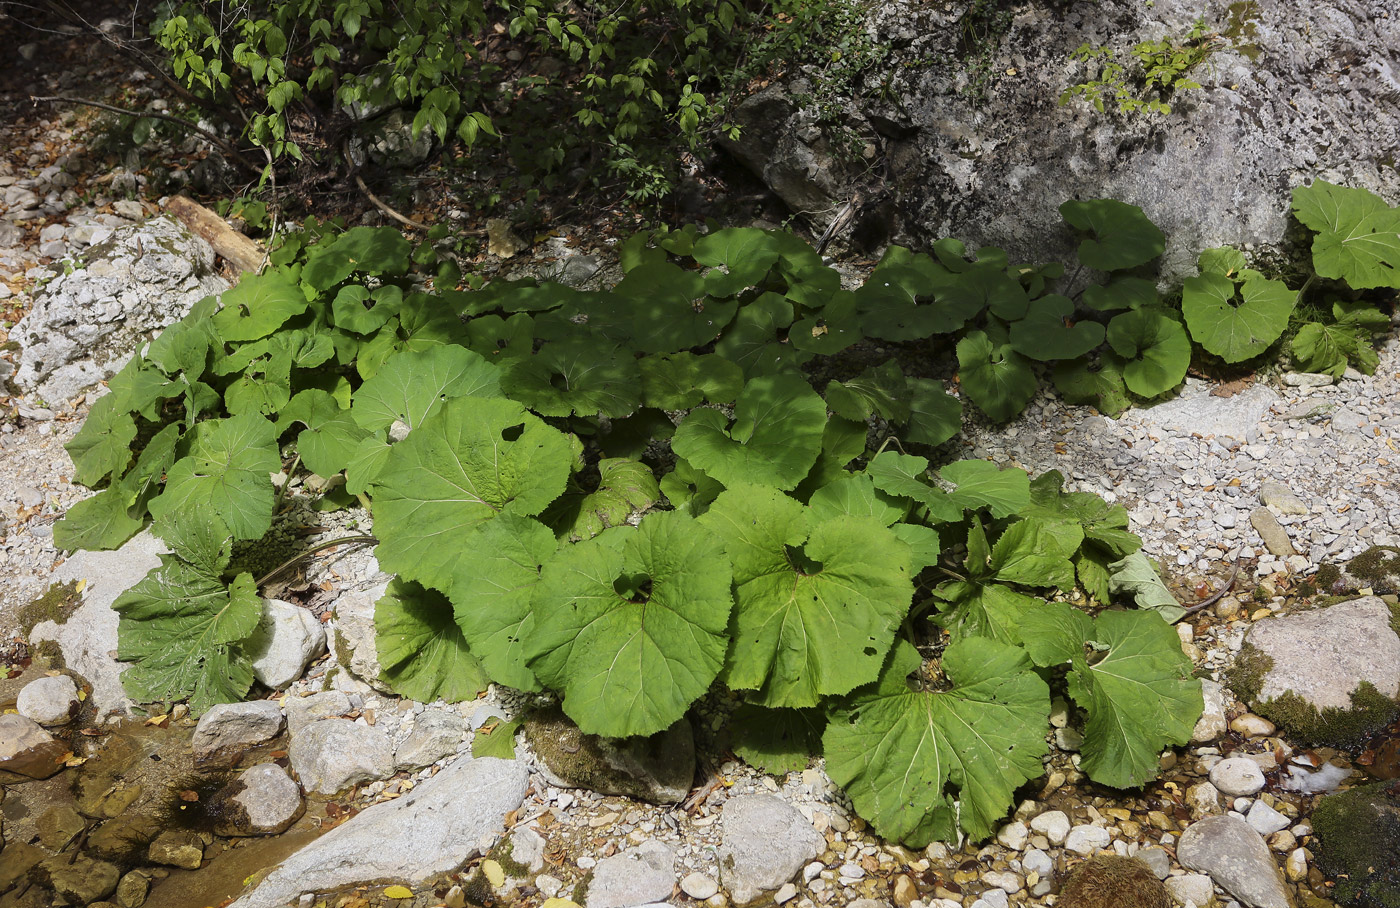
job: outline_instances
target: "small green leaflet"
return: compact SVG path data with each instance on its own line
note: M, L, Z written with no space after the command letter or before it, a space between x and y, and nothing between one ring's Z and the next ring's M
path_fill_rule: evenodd
M598 481L592 492L586 492L572 482L569 490L552 504L541 518L543 522L555 528L562 539L575 542L598 535L605 529L627 523L628 518L649 508L659 500L661 492L650 468L643 463L622 458L606 458L597 463Z
M755 228L724 228L699 238L695 241L692 252L696 261L713 269L704 276L705 291L716 297L726 297L759 283L778 260L780 248L771 233Z
M518 717L507 721L493 715L476 732L472 742L472 758L492 757L509 760L515 760L514 737L524 721Z
M1146 216L1140 207L1111 199L1096 199L1083 201L1067 201L1060 206L1060 213L1070 225L1088 235L1079 245L1078 253L1080 261L1088 267L1104 271L1120 270L1147 263L1165 251L1165 236Z
M1153 612L1105 611L1092 620L1063 603L1049 603L1026 617L1026 643L1038 665L1072 664L1067 684L1072 699L1088 713L1081 764L1094 781L1117 788L1137 788L1159 775L1158 755L1164 748L1187 743L1204 706L1200 682L1192 677L1192 662L1181 652L1180 641L1170 624Z
M415 428L446 400L461 397L493 398L502 396L498 368L477 354L455 344L442 344L419 350L407 350L392 354L372 377L367 379L353 397L352 415L357 424L370 431L388 427L398 420L406 423L410 429Z
M470 653L467 642L454 620L452 605L440 592L423 588L417 584L395 579L375 605L376 654L382 668L381 679L398 694L422 702L431 702L440 698L448 702L459 702L473 699L488 687L489 679L477 659Z
M559 546L552 531L534 519L507 514L483 524L468 535L461 547L473 556L457 560L450 589L456 622L493 681L524 691L540 690L538 681L525 663L525 631L529 624L532 600L542 567Z
M250 341L269 336L292 317L306 311L308 300L297 283L284 272L270 270L262 275L246 275L236 287L224 293L221 299L222 309L212 317L212 326L224 342Z
M1243 361L1264 352L1285 330L1297 299L1297 294L1280 281L1267 280L1255 272L1249 272L1238 292L1235 281L1219 273L1207 272L1183 282L1182 312L1193 338L1208 351L1231 363Z
M729 725L734 752L746 762L763 772L779 777L806 769L812 755L820 750L822 733L826 724L823 712L818 709L772 709L744 703L731 716Z
M237 646L257 628L263 607L250 574L239 574L229 586L220 577L229 560L230 539L219 522L193 511L176 514L167 523L163 537L174 553L161 556L162 564L116 600L112 606L119 615L118 659L132 663L121 675L127 694L142 702L189 698L191 712L199 715L215 704L242 700L253 680L251 661Z
M943 653L941 667L952 687L932 693L910 685L908 677L920 668L920 657L912 645L900 639L875 684L859 691L833 713L822 739L827 769L881 836L918 849L934 839L955 840L959 825L974 841L987 837L1012 803L1016 788L1043 773L1049 692L1022 649L976 637L952 643Z
M1028 361L1008 343L996 344L982 330L970 332L956 343L956 351L963 387L975 403L995 421L1004 422L1020 414L1038 389L1038 383Z
M877 519L839 516L820 522L804 505L771 488L739 485L725 491L699 521L721 537L733 567L736 601L731 646L723 680L732 688L757 691L752 701L769 707L809 707L818 705L823 697L843 694L875 678L898 625L907 613L913 592L908 548Z
M721 483L694 467L683 459L678 458L672 471L661 478L659 485L661 491L674 508L684 511L692 516L699 516L725 488Z
M957 487L949 492L934 488L926 481L928 462L925 458L885 451L872 460L866 470L880 491L912 500L929 508L932 519L943 522L961 522L964 511L986 507L995 518L1008 517L1021 511L1030 501L1030 486L1028 474L1016 468L1000 469L992 462L976 460L956 461L939 470L939 477Z
M273 423L259 415L247 414L199 423L194 432L188 455L175 463L168 472L164 492L150 503L150 509L158 524L168 524L178 512L214 514L226 524L235 539L258 539L270 529L275 493L269 476L282 466L276 442L276 429Z
M675 453L725 485L752 483L783 489L794 489L810 470L820 452L827 417L825 403L799 375L778 375L755 378L748 382L736 401L732 425L719 410L694 409L679 426L671 444Z
M65 551L78 549L95 550L112 550L119 546L142 528L143 520L130 516L130 507L135 504L136 496L128 491L122 483L100 491L97 495L75 503L53 527L53 537L56 548Z
M540 513L562 493L571 470L573 451L568 437L550 427L515 402L502 399L456 398L447 401L403 441L392 446L374 482L373 516L381 541L375 552L385 569L435 589L448 589L459 554L455 540L480 523L506 512L530 517Z
M1365 374L1374 374L1380 360L1371 342L1372 335L1388 330L1389 320L1385 314L1369 304L1347 304L1339 301L1333 304L1334 325L1311 321L1303 326L1290 343L1290 352L1301 368L1310 372L1325 372L1339 379L1349 363Z
M1129 594L1139 609L1156 611L1165 620L1173 623L1186 613L1176 598L1166 586L1148 558L1140 551L1135 551L1106 566L1109 573L1109 591L1113 594Z
M65 446L76 467L75 477L77 481L90 488L99 484L109 475L120 476L132 459L131 444L137 436L137 427L131 415L117 407L116 395L108 394L93 404L81 429Z
M1084 289L1083 301L1090 309L1107 312L1125 309L1137 309L1155 306L1159 301L1156 285L1152 281L1141 278L1121 277L1105 285L1092 285Z
M533 618L526 643L530 667L543 683L563 694L562 708L585 733L614 737L648 735L664 730L683 717L690 704L708 690L723 664L731 607L730 576L721 541L680 511L652 513L637 527L617 527L584 542L562 548L543 567L533 606Z
M1292 207L1299 220L1317 233L1313 241L1312 251L1315 270L1322 277L1345 280L1353 288L1400 288L1400 208L1389 207L1380 197L1364 189L1338 186L1318 179L1311 186L1294 188Z
M1118 355L1124 358L1123 379L1128 389L1141 397L1152 398L1176 387L1184 378L1190 362L1191 350L1190 340L1181 324L1159 310L1139 309L1117 314L1109 323L1106 336L1109 344Z

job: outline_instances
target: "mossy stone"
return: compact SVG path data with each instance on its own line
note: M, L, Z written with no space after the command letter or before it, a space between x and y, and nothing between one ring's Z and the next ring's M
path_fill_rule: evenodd
M1346 567L1348 573L1371 588L1377 593L1389 593L1400 592L1400 547L1390 546L1373 546L1349 560Z
M1336 881L1334 896L1339 904L1361 908L1400 908L1400 796L1390 792L1390 783L1380 782L1325 796L1311 817L1315 838L1315 855L1318 867L1328 878Z
M82 603L82 595L76 582L52 585L40 596L19 609L17 615L20 627L26 639L31 635L35 627L46 621L51 621L58 625L63 625Z
M1091 859L1076 867L1062 888L1058 904L1062 908L1172 908L1172 899L1165 886L1145 863L1134 858L1111 855L1103 855Z

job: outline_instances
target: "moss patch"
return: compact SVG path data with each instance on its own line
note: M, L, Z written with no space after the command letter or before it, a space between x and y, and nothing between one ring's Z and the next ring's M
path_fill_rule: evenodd
M1314 578L1314 584L1318 590L1327 593L1335 593L1340 592L1335 586L1343 582L1341 570L1335 564L1325 563L1320 565Z
M58 625L63 625L82 603L82 596L75 581L70 583L51 585L44 594L19 609L17 615L23 635L27 638L32 634L34 628L45 621L52 621Z
M1320 710L1292 691L1286 691L1279 697L1264 702L1260 697L1264 678L1273 667L1273 659L1246 642L1233 665L1226 671L1226 678L1232 690L1257 713L1273 722L1305 744L1322 744L1349 750L1393 720L1400 711L1400 705L1364 680L1351 695L1351 709L1330 707Z
M47 670L66 670L66 662L60 645L55 640L43 640L32 648L32 657L44 664Z
M1144 863L1134 858L1104 855L1089 860L1075 868L1063 887L1058 904L1064 908L1171 908L1173 902L1164 885Z
M1347 563L1347 570L1352 576L1365 583L1377 593L1397 591L1393 588L1400 577L1400 547L1388 546L1374 546L1359 554Z
M575 886L569 899L576 904L585 907L589 888L593 878L591 872Z
M1387 783L1380 782L1324 797L1311 818L1316 837L1316 856L1319 869L1336 883L1334 895L1339 904L1372 908L1400 908L1400 799L1386 793Z
M486 856L490 859L495 860L502 868L507 876L519 879L531 879L531 874L529 868L513 859L514 846L514 840L507 836Z

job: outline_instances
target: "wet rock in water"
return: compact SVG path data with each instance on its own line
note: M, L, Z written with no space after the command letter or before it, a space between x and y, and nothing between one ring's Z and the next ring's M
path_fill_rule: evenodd
M216 805L214 812L219 818L213 829L217 834L227 836L250 836L271 835L283 832L303 814L304 806L300 788L278 764L264 763L245 770L234 782L215 795Z
M1230 796L1249 796L1261 790L1265 784L1265 779L1257 763L1250 759L1242 757L1231 757L1216 763L1210 770L1209 775L1210 781L1220 793Z
M36 822L36 826L41 844L50 851L59 852L87 827L87 822L73 807L65 806L51 808L43 813Z
M300 678L311 661L323 654L326 648L326 634L319 621L308 610L280 600L264 599L262 616L258 627L244 646L251 656L254 675L259 682L274 690L280 690Z
M202 762L231 762L248 749L272 740L281 732L283 721L281 710L275 701L262 700L239 703L219 704L212 707L200 718L192 739L192 748L195 758Z
M167 830L156 837L148 846L148 857L152 863L192 870L199 869L203 860L203 843L197 833L186 830Z
M348 695L342 691L326 691L299 698L288 697L284 702L287 714L288 729L293 733L307 724L319 720L338 717L350 712L352 708Z
M1377 906L1384 908L1400 907L1400 797L1390 791L1388 783L1380 782L1325 796L1311 817L1315 839L1314 849L1317 866L1327 878L1336 881L1334 895L1339 904L1350 906Z
M0 864L0 892L5 892L11 889L42 861L49 856L42 848L23 842L10 842L5 846Z
M1112 855L1102 855L1090 859L1076 867L1063 886L1058 904L1068 908L1172 908L1171 896L1161 881L1147 865L1135 858Z
M54 726L66 724L76 716L82 706L76 685L71 677L63 675L40 678L26 684L17 698L16 707L19 714L44 726Z
M0 780L7 781L30 779L45 779L55 774L63 768L62 758L68 753L69 747L57 740L34 721L16 714L0 714Z
M674 866L676 855L668 846L656 841L650 841L598 862L588 887L587 908L628 908L662 901L670 896L676 881Z
M82 854L62 854L45 859L38 866L38 872L53 890L71 903L85 905L98 901L116 890L121 874L117 866L108 862L94 859Z
M826 847L826 840L794 806L774 796L763 794L750 794L732 798L725 803L721 813L722 841L717 854L722 882L737 905L746 904L792 880L802 867L822 853Z
M459 713L438 709L427 709L415 717L413 729L396 751L396 766L400 769L416 769L427 766L444 757L455 753L466 732L466 723Z
M1030 826L1033 831L1046 836L1050 844L1058 846L1064 843L1072 828L1068 816L1062 811L1055 810L1042 813L1031 819Z
M81 602L71 616L61 623L50 620L39 622L28 635L32 645L52 640L60 647L67 668L84 678L91 686L91 700L98 720L130 714L131 701L127 698L119 677L126 666L113 658L118 646L117 634L119 619L111 605L122 593L145 577L150 570L160 565L159 554L169 551L164 543L147 530L139 533L115 551L77 551L54 571L52 581L54 585L85 581Z
M323 891L374 880L391 880L415 883L437 873L448 872L480 853L482 841L503 832L505 815L521 806L530 775L521 763L495 759L461 757L399 799L373 805L288 858L249 893L234 903L235 908L282 908L305 892Z
M1292 825L1292 820L1261 800L1257 800L1250 807L1246 815L1246 822L1262 836L1267 837Z
M1232 688L1255 711L1303 741L1349 746L1387 724L1400 710L1395 699L1400 693L1400 637L1391 626L1391 608L1378 597L1364 597L1313 611L1261 620L1251 627L1229 676Z
M124 908L139 908L146 900L150 887L150 878L147 873L140 870L134 870L125 874L118 883L115 895L116 903Z
M293 733L289 750L291 766L307 792L332 795L354 784L386 778L394 773L393 747L385 733L375 728L342 719L326 719L311 723Z
M1182 834L1178 847L1178 859L1184 867L1206 873L1216 883L1241 902L1253 908L1291 908L1291 903L1278 868L1259 834L1244 820L1236 816L1227 815L1207 818L1190 825Z
M668 729L653 736L614 740L585 734L557 708L531 714L524 723L526 738L541 764L542 772L549 783L559 787L586 788L599 793L621 795L659 804L677 803L686 797L694 780L695 758L693 732L688 721L683 719Z

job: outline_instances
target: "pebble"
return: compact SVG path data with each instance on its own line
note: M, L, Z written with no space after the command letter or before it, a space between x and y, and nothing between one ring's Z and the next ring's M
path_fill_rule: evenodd
M1252 795L1262 789L1266 780L1257 763L1244 757L1233 757L1221 761L1211 768L1209 775L1211 782L1221 793L1232 796L1245 796Z
M1045 836L1049 843L1056 846L1063 845L1071 830L1071 825L1068 817L1064 812L1056 810L1043 813L1033 818L1030 823L1031 829Z
M1270 736L1276 732L1276 726L1268 720L1252 713L1243 713L1230 722L1230 729L1247 738Z
M79 693L73 679L66 675L40 678L26 684L19 694L16 703L17 713L44 726L66 725L77 713L81 705Z
M716 894L719 890L718 882L710 876L700 872L692 872L681 879L680 886L683 892L688 896L697 900L703 901Z
M1292 822L1289 818L1261 800L1252 802L1246 815L1246 819L1250 826L1262 836L1266 836L1286 829Z
M1081 855L1090 856L1107 847L1111 840L1111 836L1107 829L1099 826L1087 825L1076 825L1070 831L1064 843L1066 848Z

